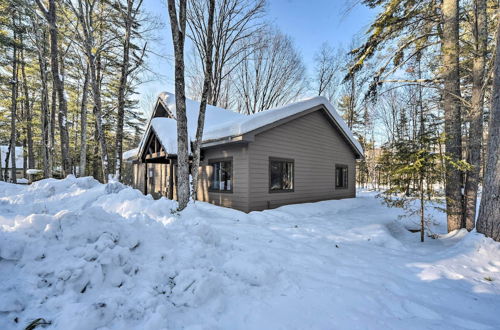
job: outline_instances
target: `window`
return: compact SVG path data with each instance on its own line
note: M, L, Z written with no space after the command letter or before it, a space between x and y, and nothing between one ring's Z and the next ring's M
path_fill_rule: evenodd
M335 168L335 187L341 189L346 189L348 186L348 167L345 165L336 165Z
M218 160L210 161L209 163L213 168L212 176L210 186L210 191L228 192L232 192L232 160L225 159L227 160Z
M270 158L270 170L269 168L270 176L270 184L269 188L270 192L289 192L293 191L294 187L294 160L278 159Z

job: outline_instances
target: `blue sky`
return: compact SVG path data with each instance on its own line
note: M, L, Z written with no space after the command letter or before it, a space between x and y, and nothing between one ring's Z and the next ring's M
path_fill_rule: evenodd
M314 55L323 42L327 42L334 47L339 46L348 47L353 37L363 35L376 13L365 6L357 5L350 9L350 4L358 0L268 0L267 13L268 20L274 24L293 39L297 48L301 53L308 72L312 69ZM152 55L149 59L150 66L155 73L161 76L141 85L139 90L143 108L156 95L164 90L173 91L173 64L169 61ZM147 11L159 16L160 20L166 23L164 27L156 32L157 37L161 37L154 46L154 51L165 56L173 56L173 51L166 5L166 0L145 0L144 6ZM190 44L186 44L186 52L189 51ZM142 109L147 113L147 109Z

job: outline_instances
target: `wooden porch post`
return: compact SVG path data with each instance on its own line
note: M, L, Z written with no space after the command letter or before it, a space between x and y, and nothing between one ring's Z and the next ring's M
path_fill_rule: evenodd
M169 182L168 189L168 198L172 200L173 198L174 181L173 176L174 172L173 167L173 161L171 158L169 161L169 173L168 178Z
M148 169L147 162L145 162L144 165L144 194L147 195L148 193L148 188L147 190L148 182Z

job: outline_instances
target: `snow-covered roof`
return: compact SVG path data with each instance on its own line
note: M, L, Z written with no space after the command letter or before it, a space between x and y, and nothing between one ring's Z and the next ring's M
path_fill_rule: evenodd
M238 112L210 105L207 105L205 117L205 129L207 129L225 124L237 122L246 118L247 116ZM186 112L188 123L188 133L194 138L196 132L200 103L196 101L186 98ZM176 117L176 108L175 95L167 92L162 92L159 97L162 98L163 104L167 106L171 113Z
M124 160L127 160L132 158L136 156L137 156L138 152L139 152L139 148L133 148L135 149L128 150L124 152L122 156Z
M151 126L153 130L163 146L167 153L172 154L176 154L177 150L177 123L175 119L168 118L162 117L156 117L151 120ZM188 128L188 132L189 136L194 136L195 132Z
M317 96L280 107L263 111L252 115L244 116L243 120L235 121L212 127L206 127L203 137L204 141L212 140L216 140L227 137L234 136L238 136L247 133L289 117L312 108L323 105L332 116L335 121L348 139L359 153L360 155L364 155L362 147L350 130L342 118L337 112L329 101L324 96Z
M167 153L172 154L177 154L177 128L175 119L163 117L152 117L149 122L142 140L138 149L141 150L151 129L154 131ZM246 116L231 110L225 109L211 105L207 105L205 117L205 129L244 119ZM190 139L195 137L197 125L200 103L190 99L186 99L186 112L188 123L188 134ZM159 99L164 106L166 106L172 115L176 117L176 108L175 95L168 92L163 92L159 94Z
M16 168L23 168L23 148L21 147L15 147L16 161ZM0 168L4 168L5 166L5 158L6 158L9 147L10 146L0 146L1 156L1 161ZM9 158L8 167L6 168L11 168L11 163L10 156L9 154Z
M213 106L207 106L203 138L204 142L220 140L245 134L300 113L315 107L322 106L326 109L338 126L346 138L360 155L363 155L363 149L342 118L327 99L321 96L317 96L290 104L282 107L271 109L251 115L245 115L234 111ZM151 129L153 130L163 146L166 152L170 154L176 154L177 150L177 128L175 119L163 117L151 118L142 141L139 148L141 150ZM200 103L186 98L186 111L188 123L188 135L190 140L194 139L196 131ZM176 114L175 94L165 92L160 94L159 98L162 102L175 117Z

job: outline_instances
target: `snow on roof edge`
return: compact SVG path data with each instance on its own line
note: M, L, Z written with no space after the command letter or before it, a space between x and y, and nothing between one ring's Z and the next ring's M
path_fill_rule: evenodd
M203 136L205 142L210 141L215 141L229 137L245 134L265 126L318 106L323 105L332 116L342 132L360 155L363 156L364 152L362 147L340 115L336 111L331 103L324 96L317 96L299 101L284 106L271 109L247 116L245 120L241 122L236 122L231 125L221 125L205 131Z
M133 149L128 150L124 152L123 152L122 156L124 160L128 160L132 158L137 156L139 151L139 148L135 148Z
M245 134L278 121L318 106L324 106L338 126L342 133L354 148L357 153L362 157L364 156L364 151L361 145L340 115L338 113L328 99L322 96L315 96L283 106L270 109L254 114L241 117L234 116L232 120L210 127L205 127L203 138L203 142L216 141L230 137ZM175 97L172 93L166 92L159 93L157 104L160 100L174 115L175 109L170 108L170 106L175 106ZM148 120L148 124L138 149L140 153L144 146L145 140L151 129L158 135L159 127L155 129L152 125L152 117ZM234 113L234 111L211 106L215 111L225 110L230 113ZM197 102L186 98L186 104ZM171 148L174 144L167 141L160 142L169 144Z

